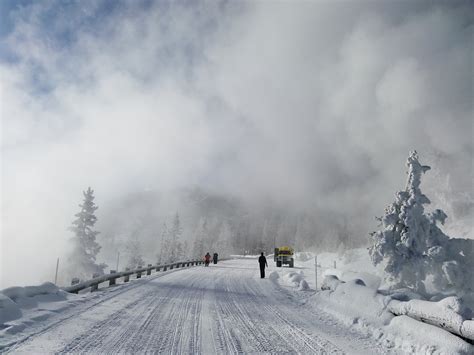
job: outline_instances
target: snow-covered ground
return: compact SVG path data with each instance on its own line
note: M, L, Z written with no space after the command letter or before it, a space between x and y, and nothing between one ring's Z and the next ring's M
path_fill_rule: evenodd
M305 280L311 289L315 288L315 270L317 270L317 279L319 290L323 284L327 289L307 298L306 302L316 309L321 309L333 315L349 327L372 337L387 347L400 350L405 353L439 353L456 354L461 353L474 354L474 347L459 337L441 328L415 320L404 315L395 317L389 310L399 308L402 312L414 314L413 309L422 314L422 318L429 316L440 319L446 330L450 322L457 327L463 322L461 318L470 319L474 316L470 310L472 299L466 299L463 306L456 298L450 297L439 302L419 300L420 296L407 290L390 293L384 290L385 286L382 280L383 272L382 268L373 266L365 248L350 250L342 255L334 253L322 253L317 255L317 269L315 269L314 253L297 253L297 265L300 269L298 278L293 274L299 270L284 269L281 273L280 282L293 290L302 289L297 280ZM472 322L464 322L466 332L472 334ZM330 275L334 275L338 278L332 280ZM393 299L404 301L410 302L398 302ZM325 276L329 276L326 281L324 285ZM331 285L332 281L338 285Z
M0 340L6 351L30 353L73 352L123 352L130 353L152 351L179 353L291 352L306 353L382 353L386 350L371 338L352 331L328 314L303 306L299 297L290 290L286 290L270 279L260 279L256 259L241 259L222 262L209 268L199 267L158 274L91 294L65 296L61 291L56 297L63 298L50 301L47 310L41 301L32 309L22 308L23 317L7 324L24 324L24 329L4 328ZM41 312L50 314L47 318L34 320L32 316ZM276 270L270 261L269 273Z
M446 331L404 316L395 317L384 310L375 288L360 285L349 281L335 291L321 291L316 293L314 289L314 259L308 254L300 257L294 268L276 268L270 257L266 279L260 279L257 260L249 258L224 261L206 268L202 266L156 273L151 276L91 293L73 295L54 289L53 285L35 289L11 289L0 300L0 314L3 329L0 330L0 352L25 353L68 353L72 352L115 353L165 352L170 353L238 353L272 352L376 354L387 353L474 353L472 346ZM345 263L343 259L336 259L336 269L340 272L357 272L357 263L364 263L363 259L353 255L352 262ZM320 255L319 285L323 274L333 265L335 254ZM368 271L365 283L377 286L377 276Z

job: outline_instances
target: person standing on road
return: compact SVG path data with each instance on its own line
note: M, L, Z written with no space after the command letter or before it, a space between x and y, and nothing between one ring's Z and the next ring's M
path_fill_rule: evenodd
M209 266L211 256L210 255L208 251L205 256L205 265L206 267Z
M218 253L214 253L213 256L213 263L216 264L217 264L218 258Z
M265 267L268 267L267 261L265 257L263 252L261 252L261 255L258 260L260 267L260 272L261 278L265 278Z

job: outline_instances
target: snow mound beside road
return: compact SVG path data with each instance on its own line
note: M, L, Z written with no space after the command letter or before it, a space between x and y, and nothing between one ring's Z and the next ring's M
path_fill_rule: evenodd
M290 286L295 287L300 291L305 291L310 289L308 284L305 278L303 271L298 272L292 271L283 276L282 279L283 283L287 286Z
M321 308L342 320L347 324L356 327L391 347L395 347L407 352L424 353L447 353L470 354L474 353L474 347L458 336L452 334L447 330L470 337L472 330L472 311L463 304L461 299L454 297L448 297L438 302L420 300L420 296L410 291L398 290L392 295L364 286L362 279L343 282L333 275L328 275L322 283L322 291L318 292L311 300L314 307Z
M66 300L65 292L60 290L57 286L48 282L37 286L15 287L6 288L0 291L0 324L2 328L6 328L5 323L22 317L22 309L31 309L37 307L39 302L53 302Z
M58 312L71 306L70 298L81 298L76 295L71 295L61 290L55 285L51 283L45 283L37 286L15 287L6 288L0 291L0 349L19 339L20 335L26 328L31 327L35 324L40 323L54 315Z
M6 296L0 292L0 327L4 328L3 327L3 324L8 321L20 318L22 315L20 308L16 303L12 301L12 299Z

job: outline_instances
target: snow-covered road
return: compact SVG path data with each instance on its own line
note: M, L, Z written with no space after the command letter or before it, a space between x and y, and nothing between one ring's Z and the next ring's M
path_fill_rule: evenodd
M189 353L287 352L294 353L382 353L387 352L373 340L352 332L330 316L305 306L293 291L282 288L270 280L259 278L257 261L240 259L221 262L208 268L197 267L165 273L158 273L148 278L117 286L101 298L77 306L68 316L45 327L22 342L10 348L11 352L36 353L137 353L144 352ZM267 272L272 272L273 266Z

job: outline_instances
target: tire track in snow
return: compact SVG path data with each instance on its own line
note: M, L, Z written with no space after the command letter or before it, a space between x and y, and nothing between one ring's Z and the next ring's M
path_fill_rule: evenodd
M298 352L305 352L308 348L315 352L315 353L320 352L342 353L342 351L334 344L328 340L320 337L315 334L308 334L299 324L302 322L295 316L293 311L286 308L285 304L279 304L279 307L275 307L275 303L262 302L259 300L259 309L265 309L268 314L274 315L277 321L274 323L283 326L284 331L281 332L279 327L273 327L275 331L281 333L285 338L298 339L296 344ZM253 297L258 294L263 296L264 292L259 284L253 280L254 281L244 286ZM303 347L299 344L304 344L304 347ZM282 311L284 308L285 312Z
M161 274L156 274L146 279L139 280L138 282L134 282L127 285L123 285L121 289L107 290L107 294L101 296L98 301L93 300L84 304L79 304L64 316L35 332L29 334L24 338L14 344L5 347L1 349L4 353L15 351L17 349L35 341L35 339L50 332L54 331L69 321L73 320L81 314L92 310L96 307L100 307L109 301L112 301L119 296L126 294L157 279L182 270L176 270Z
M145 317L145 322L152 315L153 311L147 315L152 305L154 310L161 306L164 302L163 298L157 302L154 296L154 290L148 290L139 301L134 300L123 306L124 307L108 316L107 318L95 324L83 333L60 351L60 353L66 353L79 351L84 352L100 349L107 349L114 348L121 349L123 345L130 341L134 341L134 337L140 332L140 325Z
M117 311L104 320L96 324L66 347L60 352L108 352L143 353L151 352L192 353L199 352L199 338L196 334L196 330L189 337L187 332L182 333L189 314L191 317L191 325L194 329L199 329L199 313L201 298L199 294L203 292L199 290L189 293L189 288L169 286L165 294L156 295L156 291L152 289L148 291L143 299L138 302L134 301L127 305L124 310ZM181 281L192 283L191 276Z
M336 333L326 330L330 322L307 312L282 294L271 281L257 279L258 268L241 266L241 261L225 262L224 267L195 268L160 276L147 282L141 282L136 286L87 307L81 307L66 319L49 327L50 331L34 337L26 344L21 345L14 350L33 353L50 352L71 353L165 353L178 354L223 353L302 353L306 354L343 353L341 349L328 339L342 340L342 345L354 339L344 327L339 327ZM369 354L373 349L355 339L355 345L345 347L348 351L362 349Z
M333 344L313 334L307 334L294 320L290 311L286 312L279 309L271 304L272 299L267 297L255 279L250 275L245 276L231 279L220 277L216 283L216 318L218 333L219 351L228 353L251 352L320 353L344 353ZM246 345L242 346L240 339L244 339Z

